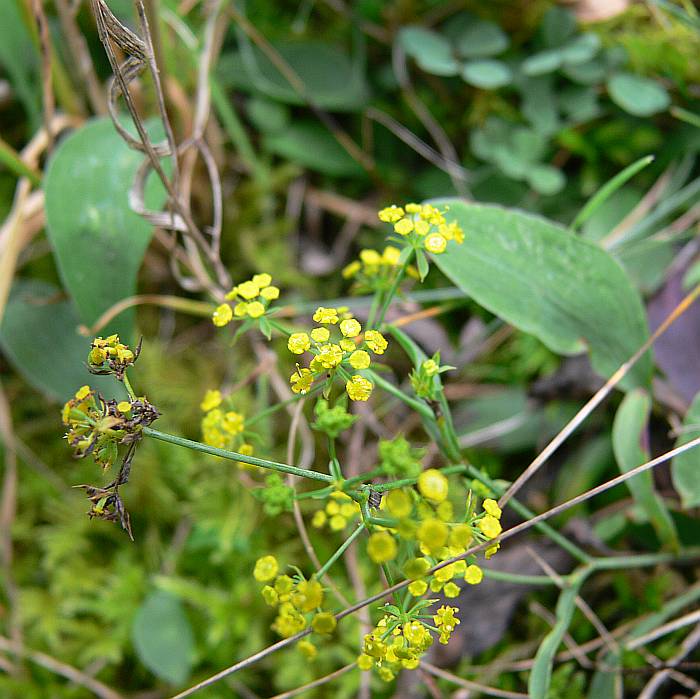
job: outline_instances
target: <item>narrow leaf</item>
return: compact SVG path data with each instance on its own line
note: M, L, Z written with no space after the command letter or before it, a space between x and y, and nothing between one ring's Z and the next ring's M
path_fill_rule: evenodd
M684 508L692 508L700 505L700 453L697 449L693 449L674 457L671 467L671 473L674 486L680 496ZM700 437L700 393L698 393L692 403L685 417L682 434L678 439L675 446L679 447L694 439Z

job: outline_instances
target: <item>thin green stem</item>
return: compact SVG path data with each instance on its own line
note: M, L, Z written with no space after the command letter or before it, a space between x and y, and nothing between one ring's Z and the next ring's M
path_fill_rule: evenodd
M40 186L42 181L41 174L35 169L26 164L14 148L0 137L0 162L14 172L19 177L27 177L34 186Z
M551 577L543 575L529 575L506 572L484 567L482 569L484 577L499 581L527 585L557 585L556 581Z
M379 308L381 304L381 300L383 293L381 290L377 290L372 297L371 305L369 310L367 324L367 328L372 328L374 326L375 319Z
M317 579L322 577L343 554L345 551L360 534L365 528L364 523L361 522L353 532L315 574Z
M612 556L608 558L593 558L591 562L593 566L596 570L609 570L652 566L664 563L677 562L684 560L697 560L700 556L700 548L696 547L690 547L678 553L664 553Z
M271 461L256 457L214 447L198 442L155 430L149 427L144 427L143 434L156 439L200 452L209 454L233 461L240 462L279 472L286 473L314 480L330 483L334 480L332 476L307 469Z
M434 415L429 406L422 402L409 396L400 389L392 384L377 373L370 369L365 369L365 374L378 385L387 392L396 397L420 414L423 417L434 421Z
M328 439L328 451L330 459L329 464L329 470L331 474L336 481L343 481L343 476L339 461L337 457L335 445L335 440L330 437Z
M392 285L387 292L383 300L383 303L378 315L376 323L377 327L381 326L387 311L390 306L405 275L406 270L412 259L415 251L411 249L407 259L398 271Z
M126 389L131 400L136 400L136 395L131 385L126 373L124 373L123 378L123 382Z

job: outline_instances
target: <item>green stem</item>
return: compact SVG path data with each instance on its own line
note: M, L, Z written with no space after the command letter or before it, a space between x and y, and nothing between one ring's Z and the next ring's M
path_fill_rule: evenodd
M336 481L342 481L343 477L339 462L337 458L335 444L335 440L329 437L328 440L328 450L330 459L329 464L329 470L331 474Z
M414 250L411 249L407 259L397 273L392 285L389 289L385 296L377 319L376 326L380 327L384 321L385 314L390 306L393 299L396 294L401 282L405 275L406 270L414 254Z
M370 308L368 315L367 326L368 329L374 327L374 322L381 302L382 294L382 290L377 290L373 296Z
M403 402L420 414L424 418L435 421L434 415L430 407L423 402L410 397L400 389L389 382L371 369L365 369L365 374L383 389Z
M595 570L609 570L639 567L653 566L663 563L678 562L684 560L700 559L700 549L696 547L685 549L678 554L672 553L640 554L634 555L612 556L608 558L592 558L592 564Z
M556 585L556 581L551 577L543 575L526 575L496 570L485 567L483 569L484 577L500 581L526 585Z
M314 575L317 579L322 577L342 555L345 551L364 529L364 524L360 523L353 533L350 535L336 551Z
M0 162L6 166L15 173L19 177L27 177L34 186L40 186L42 181L41 174L36 170L27 165L21 158L19 154L7 143L0 137Z
M143 434L156 439L200 452L230 460L249 464L275 471L294 475L314 480L332 483L334 479L329 475L307 469L280 463L210 446L202 443L155 430L149 427L144 427Z
M131 400L136 400L136 395L131 385L126 373L124 373L123 378L123 382Z

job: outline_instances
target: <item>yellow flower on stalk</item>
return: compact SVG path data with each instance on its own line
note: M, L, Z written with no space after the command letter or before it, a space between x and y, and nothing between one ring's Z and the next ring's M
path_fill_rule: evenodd
M445 250L447 246L447 239L439 233L433 233L425 237L424 246L427 251L436 254L442 254Z
M215 326L222 327L228 324L233 319L233 313L231 307L227 304L220 304L215 310L212 315L212 321Z
M373 389L373 384L365 378L356 374L351 377L346 384L346 391L351 400L356 401L367 401L369 398Z
M306 333L301 332L291 334L288 340L288 347L289 351L295 354L302 354L309 349L311 345L309 337Z
M417 484L419 490L424 497L436 503L440 503L446 500L448 493L448 480L438 469L429 469L424 471L419 475Z
M340 322L340 329L343 335L348 338L353 338L357 336L361 333L361 325L356 319L352 318L348 318Z
M257 301L250 301L247 306L247 315L250 317L255 319L261 317L265 312L265 307L261 302Z
M414 223L412 219L408 218L403 218L394 224L394 228L395 232L402 236L406 236L411 233L414 229Z
M483 577L483 572L479 566L473 564L468 566L465 572L464 577L465 582L469 584L474 585L478 584L482 581Z
M369 330L365 332L364 337L365 342L371 351L379 355L383 354L388 346L388 342L380 332L375 330Z
M369 537L367 548L368 554L372 561L378 564L382 564L390 561L397 557L397 547L395 539L386 531L374 533Z
M260 290L270 286L272 279L271 275L265 273L261 273L253 276L252 283Z
M267 582L275 578L279 570L279 566L275 557L271 555L267 555L258 559L256 562L253 574L255 579L259 582Z
M321 612L316 614L312 620L311 624L314 631L322 635L330 635L335 629L337 625L337 621L334 615L329 612Z
M484 500L482 507L484 511L497 519L501 519L502 511L497 502L490 498Z
M371 362L369 354L363 350L355 350L350 356L348 360L349 364L355 369L358 370L365 369L369 367Z
M298 368L298 370L291 375L290 380L291 389L294 393L304 395L308 392L313 382L313 376L310 370L306 368Z
M255 298L259 295L260 287L253 281L246 281L236 286L235 289L236 293L244 299L247 300L251 300Z
M409 593L415 597L419 597L423 595L427 590L428 586L426 582L422 580L416 580L408 585L408 589Z
M269 301L275 300L279 298L280 292L279 288L275 286L269 286L260 290L260 296Z
M343 359L343 352L340 346L336 344L325 344L320 347L319 352L314 359L314 361L319 363L323 368L330 369L339 365Z
M502 528L498 519L492 515L487 514L477 522L477 526L482 533L489 539L493 539L500 535Z
M328 341L330 336L330 332L328 328L322 327L318 327L313 329L312 329L310 334L313 341L319 343L324 343Z
M417 535L418 540L423 547L430 553L436 552L446 544L448 536L448 526L442 521L435 518L430 518L423 521L418 528Z
M404 211L402 208L395 205L392 205L383 209L378 212L378 216L381 221L389 223L394 223L399 220L404 216Z
M201 411L207 412L217 407L221 404L222 400L222 393L218 390L214 390L210 389L206 391L205 395L200 404Z
M313 320L318 323L325 324L334 324L339 323L338 310L334 308L319 307L313 315Z

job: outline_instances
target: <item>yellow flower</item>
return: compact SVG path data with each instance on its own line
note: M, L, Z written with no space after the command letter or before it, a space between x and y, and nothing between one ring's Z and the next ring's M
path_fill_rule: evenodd
M325 635L331 634L335 629L337 625L337 621L334 615L329 612L321 612L315 615L311 623L313 630L317 633Z
M450 598L455 598L459 596L460 592L460 588L453 582L449 582L444 586L443 591L445 597Z
M289 351L295 354L302 354L310 348L310 341L309 337L306 333L300 332L302 333L295 333L291 334L288 340L288 347Z
M259 293L259 286L252 281L247 281L238 285L235 289L238 295L239 295L246 300L251 300L257 297Z
M431 359L427 359L422 363L421 367L423 371L428 377L432 377L439 373L439 365L435 360Z
M346 352L352 352L355 350L356 346L354 341L350 339L346 338L342 338L338 343L341 348Z
M247 310L247 315L252 318L258 318L265 313L265 308L261 302L257 301L253 301L248 303Z
M443 547L447 541L448 535L448 529L446 524L438 519L430 518L423 521L419 527L417 533L417 537L420 543L430 552L434 552Z
M235 317L243 317L247 315L248 309L248 302L238 302L234 308L233 313Z
M335 344L325 344L320 347L316 359L321 366L327 369L333 368L341 363L343 358L343 352L339 345Z
M102 364L107 358L107 354L103 348L97 347L93 347L89 354L88 358L88 362L93 365L98 366Z
M378 216L381 221L389 223L393 223L399 220L404 216L404 211L402 208L395 205L392 205L383 209L378 212Z
M401 518L409 516L412 510L413 503L408 493L400 489L390 490L384 499L385 507L394 517Z
M415 597L419 597L423 595L427 590L428 586L426 582L422 580L416 580L409 584L408 589L409 593Z
M220 304L215 310L212 315L212 321L216 327L222 327L228 324L232 319L233 315L231 307L227 304Z
M260 296L269 301L275 300L279 298L280 292L279 288L275 286L269 286L260 290Z
M420 213L422 209L421 205L416 203L408 203L405 207L406 212L409 213L413 214Z
M258 289L262 289L269 286L272 282L272 278L270 274L264 273L253 275L252 282Z
M332 531L340 531L346 527L347 523L347 519L340 514L336 514L329 519L329 525Z
M464 233L461 227L455 222L450 222L452 223L439 225L438 231L442 236L448 240L453 240L458 244L462 244L464 241Z
M222 400L222 396L220 390L216 390L208 389L200 405L201 411L207 412L217 407L221 404Z
M360 271L362 267L361 263L357 259L347 265L342 271L343 278L348 279L353 277Z
M492 515L487 514L477 522L477 526L484 535L489 539L496 538L501 533L502 529L501 525L498 519Z
M468 547L472 540L472 531L470 526L466 524L457 524L452 529L449 536L449 542L450 546L464 550Z
M330 332L327 328L323 327L319 327L311 330L310 336L314 341L318 343L322 343L327 342L330 336Z
M417 484L419 490L424 497L436 503L440 503L447 499L448 493L448 480L438 469L428 469L419 475Z
M357 374L352 376L346 384L346 391L351 400L358 401L367 401L371 394L373 388L373 384L365 378Z
M490 546L485 550L485 557L488 561L493 555L495 555L500 548L500 542L496 542Z
M370 350L379 355L383 354L388 345L388 342L380 332L375 330L367 330L364 335L364 339Z
M75 394L75 398L79 401L83 400L90 394L91 390L89 385L83 385Z
M372 561L378 564L386 563L396 558L397 552L397 547L395 539L386 531L373 533L369 538L367 549L368 554Z
M305 395L308 391L313 383L313 376L310 370L306 368L300 368L290 376L290 383L293 393Z
M265 585L261 591L262 596L265 602L270 606L277 606L279 600L279 596L277 592L274 588L269 585Z
M426 221L421 219L415 222L414 227L416 233L421 236L425 236L429 232L430 228L430 224Z
M334 308L329 308L319 307L313 315L313 320L318 323L325 324L335 324L339 322L338 310Z
M422 578L431 567L429 561L424 558L414 558L407 561L403 568L403 572L408 579L415 580Z
M316 647L312 642L307 639L303 639L298 642L297 647L307 660L313 660L317 655L318 651Z
M468 566L465 572L464 577L465 582L469 584L474 585L478 584L482 581L483 577L483 572L479 566L473 564Z
M395 232L403 236L410 234L414 229L414 223L411 219L407 218L403 218L395 223L394 228Z
M253 575L256 580L260 582L267 582L275 578L279 570L279 566L275 557L271 555L260 557L256 562Z
M436 254L440 254L444 252L447 246L447 240L441 234L436 232L429 235L425 238L424 246L427 251Z
M221 424L223 429L230 434L237 434L243 431L244 427L244 416L241 414L233 411L229 411L224 414L223 419Z
M391 246L387 246L384 250L382 256L382 262L387 265L391 266L395 266L399 264L399 261L401 252L398 248Z
M359 335L361 331L361 325L356 319L352 318L348 318L340 322L340 329L342 334L346 337L351 338L355 337Z
M360 259L364 265L369 266L377 266L381 264L382 260L381 256L376 250L370 249L362 249L359 254Z
M131 403L128 401L122 401L117 404L117 409L123 414L129 413L131 409Z
M369 354L363 350L355 350L350 356L348 360L349 363L354 369L358 370L365 369L369 367L371 362Z
M326 522L327 518L326 514L323 510L319 510L314 513L312 520L312 526L316 528L322 528Z
M484 500L482 507L484 511L491 515L497 519L501 519L502 511L495 500L488 498Z
M323 589L320 583L314 579L308 581L304 580L299 583L293 593L291 599L292 603L299 611L306 612L310 612L320 607L323 602Z
M374 664L372 657L364 653L358 656L357 661L358 668L363 671L370 671Z

